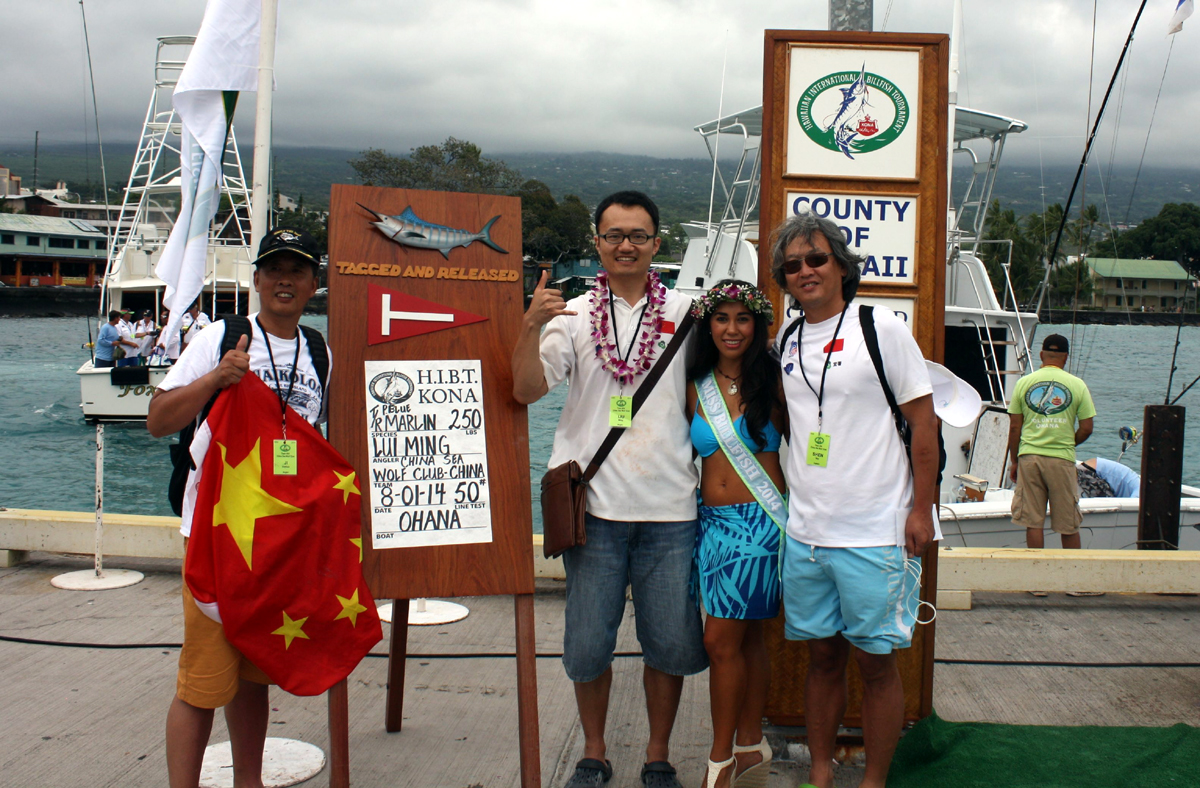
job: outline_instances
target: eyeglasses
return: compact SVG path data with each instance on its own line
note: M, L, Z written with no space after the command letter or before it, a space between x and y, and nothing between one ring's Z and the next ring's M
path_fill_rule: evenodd
M816 252L803 256L805 257L790 259L785 261L782 266L783 272L788 275L799 273L804 265L813 270L817 269L828 263L832 256L832 254Z
M636 231L632 233L623 233L615 231L611 231L599 236L607 243L614 246L620 245L624 240L628 239L631 244L638 246L646 244L653 236L641 231Z

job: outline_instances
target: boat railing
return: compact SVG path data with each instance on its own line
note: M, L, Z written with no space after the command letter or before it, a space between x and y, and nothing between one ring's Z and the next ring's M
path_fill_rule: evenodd
M186 56L181 59L164 56L164 49L178 47L190 47L195 44L196 36L169 36L159 37L156 53L155 72L155 88L173 88L176 84L186 63Z
M995 326L988 313L989 295L993 295L991 284L985 269L980 268L984 280L981 285L975 267L962 258L962 250L956 245L952 249L949 265L957 270L965 270L977 306L968 307L958 304L959 308L969 310L961 319L976 330L982 353L985 349L984 366L993 400L1007 405L1005 377L1012 375L1023 375L1027 373L1029 355L1028 342L1019 309L1015 305L1016 301L1009 274L1009 260L1000 264L1004 272L1006 292L1004 308L1000 311L1012 314L1016 326ZM1004 369L1000 362L1001 350L1013 346L1015 353L1016 369ZM1006 328L1014 335L1012 339L997 339L993 334L993 328ZM983 243L1007 243L1010 257L1012 248L1011 241L982 242ZM1007 305L1011 295L1014 306L1010 311ZM982 261L972 253L972 258L982 266ZM969 311L977 312L973 317Z
M953 155L964 154L970 161L971 176L954 217L954 222L948 233L948 242L970 247L971 252L982 237L999 163L1007 136L1013 133L1019 133L1027 128L1023 121L959 106L954 113L954 146L950 163L953 170ZM990 146L986 159L981 158L975 151L964 143L985 139ZM969 212L969 225L963 226Z
M757 107L694 127L704 140L714 167L714 189L719 184L724 203L716 222L709 221L704 224L712 243L706 250L707 259L704 273L705 281L712 280L724 244L740 242L757 207L760 195L761 151L761 129L762 107ZM727 180L719 165L719 135L729 135L741 138L742 148L740 158L731 178ZM730 276L734 276L738 256L736 247L730 255Z
M1020 310L1011 279L1011 259L1012 241L1009 239L1009 259L1002 264L1006 285L1006 303L1010 296L1013 303L1013 312L1015 316L1020 344L1018 348L1018 355L1017 362L1025 374L1031 371L1031 353L1028 341L1028 337L1023 324Z

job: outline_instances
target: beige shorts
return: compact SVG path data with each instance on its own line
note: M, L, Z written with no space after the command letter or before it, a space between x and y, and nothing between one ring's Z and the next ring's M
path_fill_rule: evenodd
M1079 495L1077 473L1075 463L1064 459L1031 454L1019 456L1017 480L1011 506L1012 523L1029 528L1043 528L1046 516L1047 501L1050 508L1051 527L1053 531L1062 535L1077 534L1083 517L1078 505Z
M225 639L222 625L205 615L196 604L185 581L183 587L184 634L177 678L177 696L189 705L206 709L213 709L224 706L232 700L238 691L239 678L265 685L273 683L266 674L250 662Z

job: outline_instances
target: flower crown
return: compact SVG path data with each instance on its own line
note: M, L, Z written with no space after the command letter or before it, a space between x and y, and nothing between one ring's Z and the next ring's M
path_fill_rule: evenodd
M732 283L715 286L695 300L692 310L693 317L698 320L706 319L710 315L725 301L734 301L744 304L752 313L764 316L768 324L773 323L773 307L770 301L762 291L755 287Z

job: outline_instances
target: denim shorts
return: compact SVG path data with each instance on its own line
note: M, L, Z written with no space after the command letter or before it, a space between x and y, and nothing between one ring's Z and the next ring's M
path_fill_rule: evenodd
M782 574L785 637L790 640L825 639L841 633L845 639L863 651L874 654L889 654L895 649L910 647L919 599L919 584L913 572L906 571L904 547L817 547L805 544L788 536L786 541Z
M601 677L613 660L618 630L624 615L626 586L631 587L635 613L636 631L646 665L669 675L695 675L708 667L699 608L689 591L698 521L666 522L620 522L601 519L586 515L587 543L564 552L567 590L563 663L570 681L583 683Z

